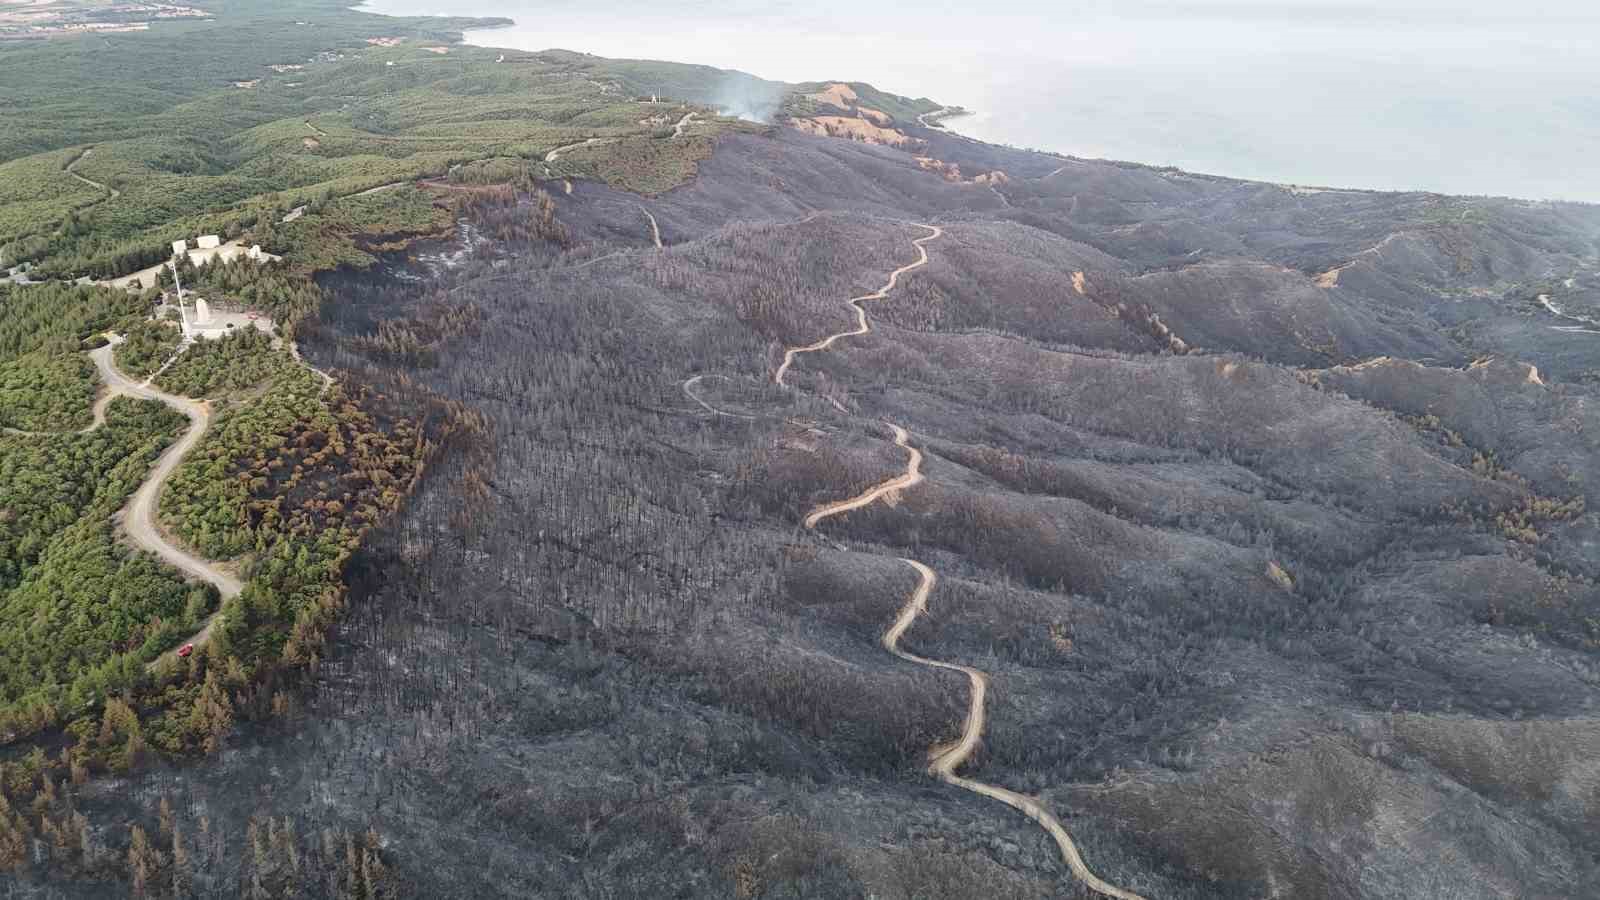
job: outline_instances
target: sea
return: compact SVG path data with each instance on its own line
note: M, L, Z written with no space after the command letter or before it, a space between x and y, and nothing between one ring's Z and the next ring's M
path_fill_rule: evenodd
M361 8L386 14L502 16L516 20L513 27L469 32L470 44L528 50L560 48L622 58L661 59L735 69L778 81L849 80L974 111L946 125L981 140L1077 155L1177 166L1186 170L1289 184L1600 202L1600 3L1595 0L1078 0L989 0L961 3L866 0L372 0Z

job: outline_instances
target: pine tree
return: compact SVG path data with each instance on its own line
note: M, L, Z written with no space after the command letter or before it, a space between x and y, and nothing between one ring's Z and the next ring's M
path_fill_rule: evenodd
M152 852L145 832L142 827L136 825L132 827L130 845L127 856L128 865L132 880L132 896L137 897L144 897L151 878L156 874L152 865Z
M193 879L192 864L180 829L173 827L171 831L171 849L172 861L171 884L173 896L179 898L188 897L192 891Z
M171 839L174 829L174 814L168 797L164 794L160 799L158 806L158 821L160 833L163 838Z

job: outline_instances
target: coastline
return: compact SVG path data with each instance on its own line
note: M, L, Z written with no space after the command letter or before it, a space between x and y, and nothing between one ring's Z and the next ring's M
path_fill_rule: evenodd
M1275 81L1264 82L1259 67L1234 67L1218 74L1210 60L1190 56L1195 30L1237 40L1236 31L1178 16L1161 19L1163 40L1120 45L1128 30L1099 20L1092 29L1122 51L1101 56L1062 52L1049 23L1033 22L1040 29L1018 53L1000 54L961 40L961 18L904 29L891 51L871 27L843 33L829 26L824 4L783 17L740 14L736 3L707 1L706 18L690 29L681 16L643 4L627 4L630 16L603 16L572 5L536 10L529 5L501 4L495 24L462 28L458 42L465 46L530 52L565 47L607 59L669 61L716 68L789 85L809 83L821 70L907 97L931 96L963 109L962 115L929 115L920 122L964 139L1063 157L1120 161L1236 180L1388 193L1420 193L1592 204L1600 202L1580 174L1595 163L1575 150L1574 140L1499 139L1463 145L1451 127L1416 128L1416 118L1357 114L1371 99L1349 86L1390 65L1376 45L1366 48L1373 59L1345 59L1298 87L1292 59L1273 59ZM358 8L379 16L416 16L442 9L487 9L483 0L364 0ZM1423 83L1386 103L1456 105L1473 102L1457 88ZM1295 109L1302 120L1288 130L1278 118L1242 115L1238 111L1245 102ZM1534 115L1520 132L1508 122L1497 134L1534 133L1539 125L1571 139L1573 127L1549 125L1563 120ZM1330 128L1336 123L1339 137L1308 148L1292 138L1302 128ZM1312 88L1343 104L1332 119L1302 102ZM1203 73L1217 77L1216 90L1200 95L1178 89ZM1544 167L1506 167L1504 160L1533 158L1534 153L1550 155ZM1271 21L1261 25L1278 31L1319 28ZM1507 67L1506 78L1518 78L1520 70ZM869 4L863 22L876 21ZM1430 157L1450 164L1419 164Z
M527 53L562 50L616 60L634 60L711 67L741 76L782 85L790 90L816 79L809 76L799 77L794 73L761 74L727 61L685 58L680 50L676 55L655 54L645 47L635 51L616 52L616 48L590 48L586 46L568 46L558 39L536 48L508 43L497 38L509 34L515 36L524 23L514 16L473 17L449 13L421 13L403 9L384 9L384 0L358 0L348 8L370 14L394 18L418 17L472 21L473 25L461 28L457 44L484 50ZM917 124L938 129L961 138L1000 145L1006 143L995 136L984 137L959 131L946 124L951 120L964 118L975 122L990 118L978 108L962 104L949 104L935 111L917 116ZM872 72L862 72L847 79L833 79L867 83L886 91L901 94ZM922 96L928 93L920 89L902 94L907 97ZM1058 155L1066 151L1040 151Z
M924 127L941 129L953 134L959 134L942 123L956 118L971 117L976 115L976 111L960 106L947 106L929 113L924 113L917 116L917 122Z

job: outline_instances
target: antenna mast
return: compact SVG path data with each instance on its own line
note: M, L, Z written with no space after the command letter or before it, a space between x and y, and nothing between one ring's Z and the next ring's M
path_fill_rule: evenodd
M188 321L183 301L183 293L176 263L177 260L175 256L173 261L169 265L172 270L178 299L178 304L180 312L181 328L184 339L188 340L192 337L191 328Z

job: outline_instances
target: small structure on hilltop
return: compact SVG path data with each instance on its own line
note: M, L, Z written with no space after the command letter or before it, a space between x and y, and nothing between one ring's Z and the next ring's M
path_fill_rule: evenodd
M210 306L204 298L196 298L195 305L196 312L194 321L194 325L199 326L204 326L210 324L211 320Z
M173 255L171 260L125 276L100 283L113 287L121 287L134 291L156 287L158 283L158 273L174 262L180 262L185 258L198 269L215 261L230 262L243 256L256 263L277 262L281 257L265 251L258 245L246 247L237 239L224 244L218 235L204 235L194 239L192 248L189 241L180 240L172 242Z

